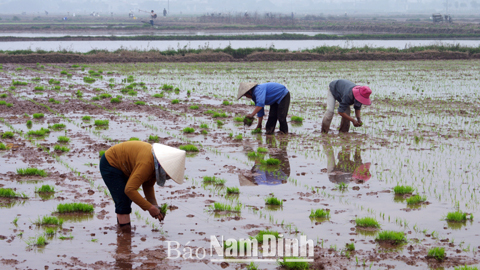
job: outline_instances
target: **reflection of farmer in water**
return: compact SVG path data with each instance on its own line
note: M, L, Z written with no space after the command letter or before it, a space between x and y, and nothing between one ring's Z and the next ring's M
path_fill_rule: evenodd
M266 134L273 134L276 126L277 120L280 124L280 133L288 134L288 126L286 118L288 113L290 102L290 94L288 89L283 85L278 83L271 82L260 84L252 83L241 83L238 91L237 100L244 96L253 100L256 106L253 112L246 117L253 118L257 113L258 120L257 129L262 129L262 122L264 114L264 109L265 105L270 105L270 109L268 119L266 125Z
M352 180L358 183L362 183L369 180L371 176L369 171L371 163L367 163L363 164L362 161L359 147L355 147L355 151L352 162L351 157L350 149L343 147L341 151L338 154L338 161L339 162L335 163L334 151L333 148L330 144L324 145L324 150L327 156L327 171L330 181L337 184L344 183L349 184Z
M342 132L348 133L351 121L355 127L359 127L363 125L360 115L361 105L371 105L370 95L373 91L367 86L358 86L349 80L339 79L331 82L328 87L327 98L327 109L322 121L322 133L329 133L330 125L334 115L335 101L339 101L338 113L342 118L339 131ZM350 116L350 105L354 105L356 120Z
M269 145L269 154L271 158L275 158L280 160L279 168L273 169L269 169L262 165L256 160L256 164L252 167L251 171L251 175L239 175L239 181L241 186L268 185L274 185L285 184L290 176L290 165L286 149L288 145L288 141L280 141L280 148L277 148L277 141L274 137L267 136L267 142Z
M164 145L156 143L152 145L148 143L140 141L128 141L113 146L107 150L100 160L100 171L103 179L110 192L115 204L115 212L117 215L117 223L122 227L130 224L131 203L134 202L144 210L149 212L152 217L161 221L164 217L160 212L155 196L154 188L155 182L160 186L164 186L166 179L172 179L179 184L183 184L185 165L185 151ZM137 190L142 187L145 197L144 199Z

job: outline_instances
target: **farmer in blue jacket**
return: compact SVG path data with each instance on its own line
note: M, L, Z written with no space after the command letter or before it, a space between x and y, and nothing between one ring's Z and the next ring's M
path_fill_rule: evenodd
M254 83L240 83L237 99L240 99L243 95L253 100L256 106L253 112L247 115L247 117L253 118L256 113L258 117L257 129L261 129L263 117L265 115L264 110L265 105L270 105L270 110L266 126L266 134L273 134L277 121L280 123L280 133L288 134L288 125L286 119L288 113L290 101L290 94L287 88L281 84L273 82L260 84Z

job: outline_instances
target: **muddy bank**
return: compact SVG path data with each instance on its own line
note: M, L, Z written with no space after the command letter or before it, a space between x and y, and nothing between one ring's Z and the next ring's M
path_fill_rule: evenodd
M339 61L368 60L372 61L397 60L401 61L406 60L442 60L465 59L480 59L480 54L471 54L467 52L455 52L427 51L408 53L361 52L324 54L304 52L254 52L243 57L235 57L226 53L218 52L191 54L168 56L153 52L147 52L141 53L124 51L120 53L109 53L101 52L94 54L54 53L50 53L44 54L34 53L22 55L16 55L0 54L0 63L16 63L20 64L31 63L100 63L122 62L124 63L133 62L242 62L247 61L251 62L264 61Z

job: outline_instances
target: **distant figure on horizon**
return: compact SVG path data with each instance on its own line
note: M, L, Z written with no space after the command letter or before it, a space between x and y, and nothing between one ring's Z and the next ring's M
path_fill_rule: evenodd
M154 24L154 19L158 18L157 17L157 14L153 12L155 11L153 10L151 10L151 18L150 23L153 28Z
M166 17L167 13L167 11L165 7L163 11L163 16Z

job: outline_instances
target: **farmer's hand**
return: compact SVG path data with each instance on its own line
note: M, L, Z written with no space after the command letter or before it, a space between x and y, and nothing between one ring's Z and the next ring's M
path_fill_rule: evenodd
M161 220L163 219L163 216L160 211L158 207L159 206L153 205L148 209L148 210L151 216L154 218Z
M359 126L363 126L363 123L360 118L357 118L357 122L359 123Z
M254 118L255 114L247 114L246 117L250 118Z
M359 122L357 120L353 120L352 122L355 127L360 127L361 126Z

